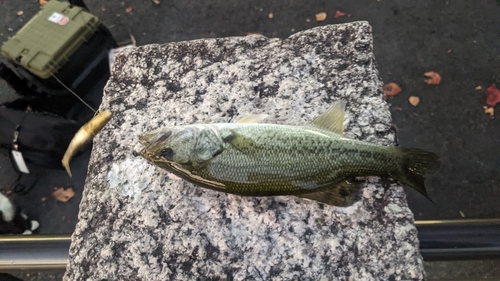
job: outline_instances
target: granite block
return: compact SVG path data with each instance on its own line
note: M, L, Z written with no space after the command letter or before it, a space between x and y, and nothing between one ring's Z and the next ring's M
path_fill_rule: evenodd
M106 87L101 108L115 112L112 120L95 139L77 225L73 236L65 280L420 280L425 278L413 216L407 205L404 189L398 184L380 180L377 176L367 178L358 202L345 209L291 196L263 197L244 197L222 193L198 187L150 164L136 153L142 148L137 139L143 133L166 126L199 123L231 122L245 115L265 113L269 115L265 122L284 124L305 124L326 110L337 100L346 100L346 136L384 145L394 145L395 138L388 106L383 100L382 83L377 71L373 50L371 28L367 22L353 22L348 24L328 25L299 32L285 39L254 36L206 39L157 45L147 45L123 51L116 58L111 77Z

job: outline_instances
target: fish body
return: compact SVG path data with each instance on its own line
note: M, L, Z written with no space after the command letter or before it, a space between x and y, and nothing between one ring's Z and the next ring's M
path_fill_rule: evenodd
M294 195L315 200L332 205L341 206L351 205L355 201L360 185L351 180L355 177L370 175L395 178L416 189L427 196L423 182L423 176L438 165L437 158L434 154L421 150L382 146L342 137L343 103L339 103L327 112L317 118L311 124L300 126L254 123L251 117L237 123L199 124L174 127L143 135L140 140L146 146L141 152L142 156L156 165L196 184L219 191L246 196Z
M102 129L112 117L112 113L108 110L103 110L105 111L99 113L95 116L89 121L85 124L76 132L67 149L62 159L62 164L65 169L70 177L72 177L72 175L69 164L73 156L98 133L102 130Z

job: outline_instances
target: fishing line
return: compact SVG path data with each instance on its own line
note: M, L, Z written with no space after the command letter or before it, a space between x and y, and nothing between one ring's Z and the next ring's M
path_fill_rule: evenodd
M63 83L53 74L52 73L52 77L56 79L56 81L57 81L65 88L77 98L84 104L89 108L96 114L97 114L97 110L96 110L93 108L81 98L72 90Z

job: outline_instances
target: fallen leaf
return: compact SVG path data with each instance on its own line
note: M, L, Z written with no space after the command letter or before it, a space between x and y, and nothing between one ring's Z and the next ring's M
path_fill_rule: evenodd
M492 107L483 106L485 113L486 114L491 114L489 115L494 116L494 108Z
M417 96L410 96L409 99L409 103L414 106L417 106L419 104L420 100L421 99Z
M450 50L449 48L447 51L448 54L452 52L451 48Z
M343 17L346 15L345 12L343 12L339 10L337 10L334 16L334 18L338 18Z
M41 6L45 6L47 4L47 0L39 0L40 7Z
M12 190L6 190L5 193L6 195L10 195L12 192Z
M127 13L131 13L133 9L132 7L127 7L125 11Z
M310 18L306 18L306 22L311 22L311 19Z
M52 195L56 198L56 200L63 202L66 202L73 198L75 194L72 187L65 189L62 187L59 188L56 188Z
M489 88L487 88L485 93L486 97L486 101L489 106L493 107L498 103L500 102L500 90L497 89L496 84L492 84Z
M353 15L350 13L346 15L348 16L347 17L349 18Z
M21 16L25 13L22 11L18 11L17 14L19 16Z
M106 9L103 5L103 7L101 7L101 11L106 11Z
M401 89L399 85L393 82L391 82L384 85L383 88L386 97L392 97L400 93L402 89Z
M153 0L154 3L158 5L160 4L160 0Z
M424 73L424 76L428 77L424 80L427 84L432 85L436 85L440 84L441 80L441 76L438 73L431 71Z
M269 13L268 16L270 19L273 19L274 16L273 13Z
M130 34L130 38L132 46L136 46L136 40L134 36L132 35L134 34ZM145 33L142 34L145 35Z
M474 89L477 90L479 91L483 89L481 85L478 86Z
M42 197L41 200L43 202L47 200L47 197Z
M316 21L320 22L325 20L327 18L327 14L325 12L321 12L321 13L316 14Z

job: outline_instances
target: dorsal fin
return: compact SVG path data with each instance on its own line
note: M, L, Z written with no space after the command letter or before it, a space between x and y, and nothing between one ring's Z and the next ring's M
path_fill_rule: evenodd
M259 123L261 122L269 116L266 114L255 114L253 115L248 115L236 121L235 123Z
M325 112L317 117L307 125L313 126L320 129L330 131L342 135L344 130L343 129L344 116L345 106L346 105L345 101L339 101L329 109Z

